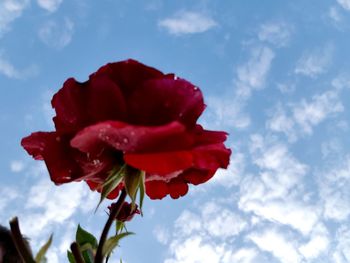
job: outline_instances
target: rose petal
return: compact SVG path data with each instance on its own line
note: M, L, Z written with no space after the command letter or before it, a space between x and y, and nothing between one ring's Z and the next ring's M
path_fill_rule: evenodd
M187 183L180 179L181 178L177 178L173 180L172 180L168 183L168 187L170 196L174 199L178 199L179 197L183 196L187 193L189 188Z
M124 186L121 182L108 196L107 194L107 198L113 200L111 199L116 199L119 195L120 192L123 188ZM101 184L90 180L86 180L86 182L91 190L101 192L102 190Z
M108 151L104 151L97 156L88 156L85 154L74 154L75 161L80 167L84 176L80 179L86 179L93 180L96 182L103 183L106 179L110 171L116 166L120 164L122 160L121 156L115 155Z
M149 181L145 183L146 189L146 194L152 199L161 199L163 198L169 193L167 184L165 182L161 181Z
M52 100L52 105L55 109L56 113L56 117L54 119L55 125L57 130L62 132L74 132L90 124L107 120L125 120L126 116L126 107L124 98L118 86L110 79L97 76L93 76L88 82L83 83L79 83L73 79L67 80L64 85L54 96Z
M229 163L231 152L231 150L226 148L221 142L220 144L214 144L201 146L197 146L197 147L193 149L194 167L201 169L212 170L216 170L219 168L227 168L227 167Z
M152 199L161 199L165 197L166 195L170 194L170 196L174 199L176 199L180 197L185 195L188 191L188 184L183 180L179 178L174 179L167 182L157 180L151 181L146 182L146 194Z
M165 175L177 171L187 169L193 165L193 155L188 151L175 151L171 152L167 152L137 154L127 153L123 156L126 163L134 167L147 172L148 173L156 173L160 175Z
M116 150L128 152L150 152L165 151L171 149L181 149L193 144L193 137L185 131L184 126L177 122L173 122L163 126L153 127L147 127L130 125L122 122L114 121L108 121L89 126L78 133L71 141L71 146L88 153L95 154L108 147L112 147Z
M51 136L55 136L56 132L36 132L22 139L21 142L22 147L35 159L38 160L43 160L43 153L45 148L46 142Z
M194 126L196 121L204 109L205 107L201 91L191 83L181 79L175 79L164 78L145 81L142 86L135 90L128 99L129 119L131 122L139 125L162 125L176 120L190 127Z
M121 88L123 93L126 97L136 89L138 89L145 80L166 77L163 73L159 71L154 68L150 67L131 59L115 63L110 63L102 67L95 73L91 76L97 75L106 76L115 82Z
M74 155L78 153L73 149L69 146L69 139L64 136L61 136L55 132L39 132L31 135L27 137L22 140L22 146L26 149L29 154L33 155L34 158L44 160L48 169L50 174L51 180L57 184L60 184L73 181L78 180L83 176L82 172L80 168L75 161Z
M203 170L191 168L185 171L181 174L181 176L185 181L194 185L196 185L204 183L210 179L211 178L212 178L215 173L216 170Z
M77 82L74 78L69 78L64 84L62 88L53 96L51 103L56 112L56 116L53 119L57 130L66 131L70 132L77 130L81 127L84 127L86 122L85 101L84 90L86 90L86 84Z
M194 132L196 139L196 145L202 145L211 144L222 143L225 141L226 141L228 133L220 131L216 131L204 130L201 125L199 125L197 124L194 130Z

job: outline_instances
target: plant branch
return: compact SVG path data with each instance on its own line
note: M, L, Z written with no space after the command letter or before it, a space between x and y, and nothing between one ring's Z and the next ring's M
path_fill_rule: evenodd
M83 263L85 262L81 254L79 246L76 242L73 242L70 247L76 263Z
M115 206L113 206L108 219L105 225L102 233L100 239L95 258L95 263L103 263L103 259L104 257L103 252L103 248L107 238L109 230L114 220L115 220L121 209L126 197L126 193L125 189L123 189Z
M16 249L20 256L23 262L28 263L35 263L32 253L30 249L24 239L21 233L19 226L18 218L14 217L10 222L11 236L16 248Z

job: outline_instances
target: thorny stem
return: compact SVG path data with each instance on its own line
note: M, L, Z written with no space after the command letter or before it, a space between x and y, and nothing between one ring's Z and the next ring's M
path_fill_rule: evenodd
M83 263L85 262L81 254L79 246L76 242L73 242L70 247L76 263Z
M95 263L103 263L103 247L106 241L109 230L114 220L115 220L121 209L126 197L126 191L127 190L123 189L115 206L113 206L108 219L105 225L102 233L100 239L95 258Z
M23 262L28 263L35 263L32 253L30 249L24 240L19 227L18 217L14 217L10 222L11 234L12 239L19 254Z

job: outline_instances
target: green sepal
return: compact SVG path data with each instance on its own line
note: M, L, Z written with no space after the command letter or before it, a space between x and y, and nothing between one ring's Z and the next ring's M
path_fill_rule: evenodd
M93 251L90 249L86 250L83 251L82 249L82 255L85 262L86 263L94 263L94 260Z
M125 189L132 202L132 209L135 209L135 204L137 193L139 189L142 175L142 172L139 170L133 169L135 168L128 167L127 173L125 174L124 181L125 185Z
M48 240L40 249L37 254L35 258L35 262L38 263L42 263L46 262L46 258L45 255L47 251L51 245L52 244L53 234L51 234L49 239Z
M70 263L76 263L76 262L73 255L71 251L68 250L67 252L67 256Z
M103 255L106 256L110 255L115 247L118 246L119 241L125 237L131 235L135 234L131 232L124 232L126 233L122 233L109 238L105 243L103 249Z
M90 244L92 249L94 249L98 247L98 243L96 238L90 233L82 228L79 223L76 234L76 242L80 245L78 246L83 247L87 244ZM83 250L82 248L81 250Z
M141 171L139 187L139 209L142 217L143 216L142 205L143 207L143 202L145 194L145 172L143 171Z
M125 223L121 221L116 220L116 234L117 234L122 231L125 225Z
M112 170L107 178L107 179L102 186L102 189L100 199L95 211L96 212L99 206L106 197L116 188L123 179L125 174L126 165L125 164L118 169L119 170L114 169Z

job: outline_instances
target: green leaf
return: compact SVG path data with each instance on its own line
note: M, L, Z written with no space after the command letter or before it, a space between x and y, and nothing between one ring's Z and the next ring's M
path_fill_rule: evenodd
M48 240L40 249L37 254L35 258L35 262L37 263L41 263L46 262L46 260L45 255L47 251L51 245L52 244L53 234L51 234L49 239Z
M142 171L141 172L139 187L140 191L139 196L139 206L141 214L142 217L143 215L142 209L143 203L143 202L145 194L145 173L146 172Z
M85 244L89 244L93 247L91 248L97 248L98 244L97 240L93 235L82 228L81 227L79 223L76 234L76 241L79 245L80 246L84 246Z
M124 164L123 166L118 169L120 170L113 169L110 174L107 178L106 182L103 184L100 198L99 202L95 210L95 213L102 202L119 184L122 181L125 174L126 165Z
M70 263L76 263L73 255L71 251L70 253L69 249L67 252L67 256Z
M103 255L106 256L111 254L113 250L118 244L121 239L127 236L135 234L131 232L125 232L109 238L105 243L103 249Z

